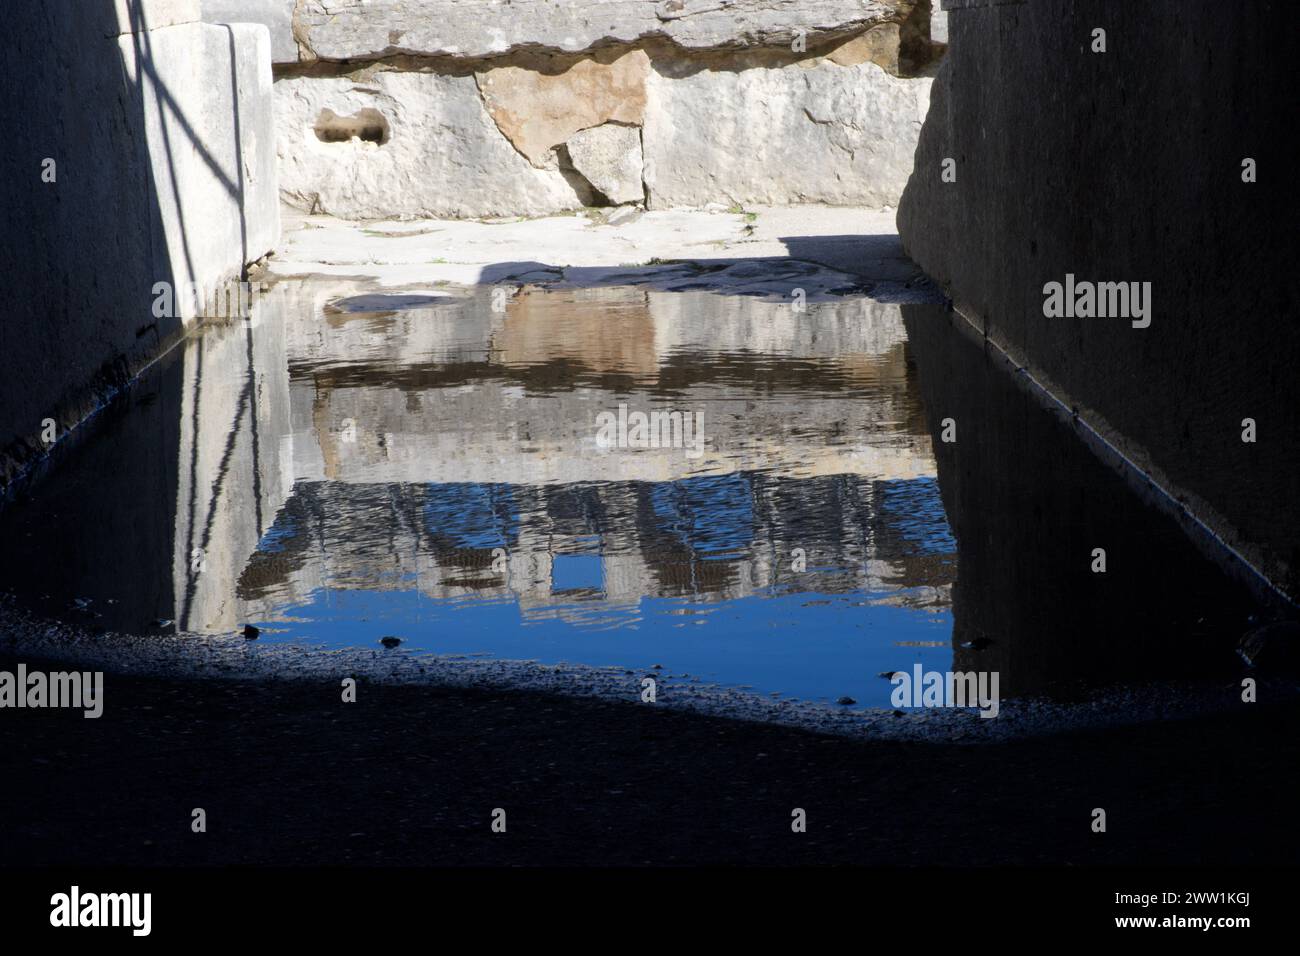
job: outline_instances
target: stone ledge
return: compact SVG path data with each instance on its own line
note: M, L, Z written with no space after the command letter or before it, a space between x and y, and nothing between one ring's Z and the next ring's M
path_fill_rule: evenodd
M106 7L100 7L98 15L104 19L102 32L107 37L141 33L160 28L198 22L201 18L198 0L114 0L111 14Z
M240 22L259 23L267 27L271 39L272 59L273 63L295 63L299 57L299 48L294 36L293 21L296 0L199 0L203 21L213 23L236 23Z
M364 6L340 4L323 0L304 0L297 15L299 32L315 55L323 59L365 59L396 53L466 57L494 56L521 49L548 49L573 53L601 46L663 38L688 49L788 46L800 35L810 39L853 33L887 20L903 19L915 6L913 0L802 0L797 5L775 0L734 0L726 4L713 0L591 0L558 6L545 0L515 0L507 10L496 0L467 0L451 5L434 0L373 0Z

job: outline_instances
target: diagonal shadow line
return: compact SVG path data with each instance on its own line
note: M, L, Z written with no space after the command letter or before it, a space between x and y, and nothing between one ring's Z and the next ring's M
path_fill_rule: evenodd
M142 7L138 5L133 8L133 25L140 27L133 34L137 55L137 62L142 74L149 78L162 113L164 107L175 119L207 167L231 196L243 198L237 185L221 168L202 138L183 112L168 86L160 78L154 65L152 54L152 44L148 41L149 29L145 21ZM142 41L147 50L146 56L140 57ZM162 128L166 136L166 123ZM232 61L232 71L236 68Z
M242 390L207 506L203 535L199 544L200 552L206 556L217 504L230 471L230 465L245 409L248 413L250 425L252 480L258 542L263 535L262 488L260 468L260 433L257 419L256 374L251 321L245 321L245 352L247 367L247 380ZM198 410L203 367L201 361L197 371L191 445L190 517L185 554L188 568L183 609L180 617L181 631L187 630L198 574L193 569L192 556L197 480L197 455L199 431Z
M145 73L153 77L153 94L159 102L160 126L167 165L170 172L171 190L180 228L179 232L186 269L185 278L188 283L195 280L195 269L185 219L168 123L162 117L160 86L156 71L152 67L152 45L141 4L132 8L133 25L141 29L132 33L132 42L140 75L139 84L142 103L145 98ZM150 161L147 165L156 193L158 186L153 171L153 165ZM147 138L143 146L147 157L149 150ZM196 143L196 149L202 154L202 146ZM195 139L191 128L190 139ZM188 125L182 117L183 125Z
M238 80L238 60L233 30L227 23L224 27L228 35L228 46L230 58L230 72L234 136L235 167L238 179L237 195L241 238L241 265L249 261L248 232L245 210L245 193L242 126Z
M245 320L246 356L249 380L250 398L248 408L251 440L252 478L257 539L259 543L263 534L262 485L260 467L260 432L257 416L256 385L256 371L253 346L252 320Z
M241 391L236 410L208 500L203 532L199 545L200 552L206 557L207 549L210 542L217 503L222 493L226 479L230 472L230 464L239 435L239 424L252 395L253 383L251 377ZM198 576L191 560L188 567L183 609L180 621L182 631L188 630L190 614ZM197 443L197 433L191 440Z
M177 103L167 84L162 81L154 64L153 46L142 6L138 4L131 8L133 30L132 41L140 74L139 87L143 98L147 80L158 110L160 131L168 168L172 196L178 221L181 245L186 267L186 281L196 281L194 258L184 214L171 131L167 116L173 117L201 160L227 193L237 201L241 238L241 264L248 262L248 227L245 206L245 186L243 173L241 112L239 103L238 66L233 29L225 24L230 54L231 88L234 128L235 166L238 178L237 183L225 173ZM158 186L149 163L150 176L157 191Z
M183 557L186 567L192 567L195 528L196 524L197 502L198 446L197 437L199 433L201 400L203 391L205 338L200 336L197 343L197 353L195 377L193 388L193 407L191 417L191 444L190 451L186 541ZM187 580L187 602L190 590L190 586ZM185 609L188 616L188 602ZM182 618L182 627L186 624Z

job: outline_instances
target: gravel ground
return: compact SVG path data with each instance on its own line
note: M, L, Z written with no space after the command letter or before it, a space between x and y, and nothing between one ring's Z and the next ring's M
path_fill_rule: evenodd
M599 698L486 688L359 684L357 703L342 704L337 681L111 676L111 694L98 721L67 710L0 710L0 865L382 864L386 865L751 864L1293 864L1300 859L1300 830L1293 826L1300 716L1292 704L1244 706L1236 712L971 745L859 738ZM1107 810L1107 833L1091 832L1091 813L1096 806ZM807 833L791 832L792 809L807 811ZM506 810L506 833L492 833L491 817L495 807ZM191 832L192 810L206 810L207 833ZM17 659L0 655L0 669L13 670ZM61 669L24 658L30 668Z

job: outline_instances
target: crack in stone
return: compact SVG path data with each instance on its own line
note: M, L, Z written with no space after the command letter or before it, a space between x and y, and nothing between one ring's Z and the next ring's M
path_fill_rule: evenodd
M299 54L299 62L306 63L315 61L319 59L310 44L309 35L307 27L302 21L301 16L304 4L308 0L296 0L291 16L291 28L294 40L298 48Z

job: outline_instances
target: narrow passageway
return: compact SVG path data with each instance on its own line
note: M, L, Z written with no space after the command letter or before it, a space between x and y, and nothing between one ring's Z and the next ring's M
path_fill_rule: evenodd
M1298 845L1283 795L1295 784L1294 708L1300 700L1295 535L1300 419L1292 383L1294 291L1280 281L1276 188L1247 163L1276 163L1274 76L1237 56L1279 15L1273 6L1199 39L1168 10L1143 17L1109 0L816 0L573 0L112 0L75 27L86 54L52 60L52 89L23 91L23 103L57 118L35 148L55 165L12 206L42 239L30 264L4 251L6 274L31 276L0 351L0 779L0 867L111 866L1174 865L1294 864ZM75 18L72 0L33 0L18 35L44 36L41 16ZM1144 160L1163 135L1185 147L1171 170ZM1182 79L1194 108L1172 117L1162 91Z

